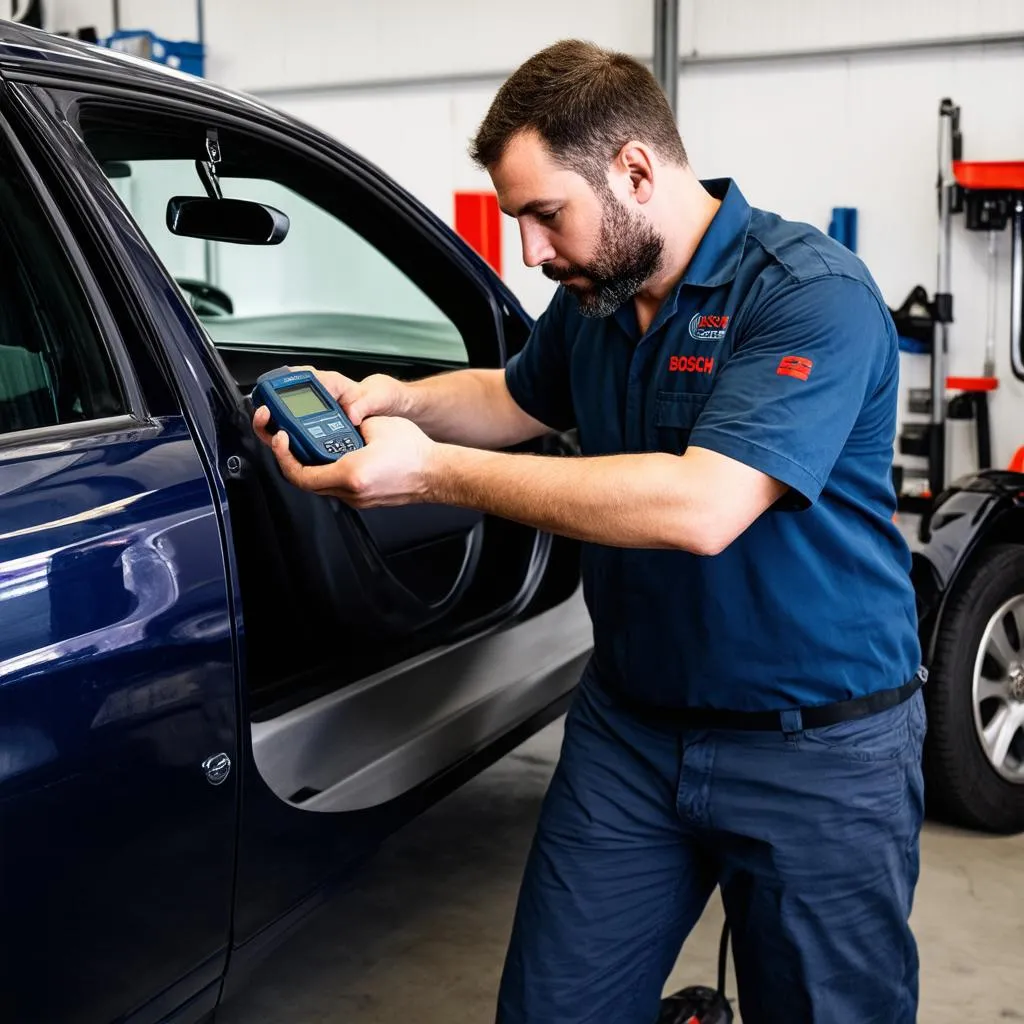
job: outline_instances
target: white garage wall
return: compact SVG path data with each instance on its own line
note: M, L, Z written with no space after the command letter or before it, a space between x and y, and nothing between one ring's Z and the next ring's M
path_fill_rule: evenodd
M681 41L684 54L691 49L702 55L759 53L832 47L837 48L919 40L940 40L1007 33L1019 33L1024 25L1024 10L1019 0L859 0L858 4L839 0L773 0L769 3L754 0L681 0Z
M389 0L375 4L350 0L291 0L287 4L263 0L205 0L204 21L211 52L210 74L225 84L252 90L310 85L418 79L457 75L504 75L548 40L583 34L597 42L643 55L651 47L651 7L643 0L571 0L559 4L541 0L519 0L513 5L452 0ZM191 0L121 0L121 27L146 27L171 38L195 38L196 6ZM47 12L50 29L60 31L91 23L104 35L110 31L112 23L110 0L50 0Z
M915 283L935 291L935 192L938 100L948 95L960 104L967 159L1024 159L1024 110L1016 99L1024 90L1023 0L863 0L855 5L833 0L681 0L679 117L683 136L698 174L735 176L751 202L826 228L832 206L856 206L859 211L859 253L874 273L890 305L897 306ZM490 182L466 157L466 146L502 78L531 52L559 38L575 34L647 58L654 34L650 0L522 0L513 6L448 0L427 4L396 0L378 6L325 0L294 0L286 6L251 0L206 0L205 11L209 77L255 92L339 137L370 158L451 223L454 189L488 188ZM985 237L968 234L956 223L953 274L956 323L952 326L950 373L980 374L985 330ZM999 240L1001 270L997 330L999 390L993 397L994 459L1003 465L1024 438L1024 387L1009 371L1008 230ZM195 37L193 5L122 0L122 22L181 38ZM505 221L504 276L534 314L544 307L553 287L537 272L522 268L514 224ZM89 0L55 0L49 7L60 28L102 21L110 5ZM953 475L972 466L967 424L953 424ZM924 357L904 356L904 385L927 385ZM786 60L752 60L753 56L807 51L842 51ZM914 50L899 45L930 40L943 46Z
M560 37L578 36L640 56L650 55L653 35L653 0L517 0L516 4L476 3L471 0L389 0L378 4L348 0L204 0L205 28L211 51L210 74L225 84L251 90L344 83L348 84L472 75L505 75L534 50ZM861 0L857 4L833 0L680 0L680 42L682 54L718 55L1020 32L1024 25L1024 7L1019 0ZM197 4L191 0L120 0L122 27L148 27L170 38L195 38ZM49 0L46 6L49 27L60 31L91 23L104 35L112 28L110 0Z

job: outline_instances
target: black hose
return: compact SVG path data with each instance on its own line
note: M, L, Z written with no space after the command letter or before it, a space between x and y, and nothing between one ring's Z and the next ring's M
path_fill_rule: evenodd
M726 997L726 980L727 960L729 945L729 938L730 932L727 920L723 925L719 948L718 967L718 975L717 988L720 995L724 998Z

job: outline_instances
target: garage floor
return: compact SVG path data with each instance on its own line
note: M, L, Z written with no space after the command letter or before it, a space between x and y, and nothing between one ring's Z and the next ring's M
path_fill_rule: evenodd
M379 854L355 890L342 894L269 958L248 987L218 1014L218 1024L478 1024L493 1020L494 999L520 875L538 809L558 751L562 726L558 721L398 835ZM921 1024L1024 1019L1024 974L1019 967L1024 941L1024 838L991 838L929 825L923 838L922 873L913 920L922 960ZM713 983L721 912L714 897L670 977L668 991L690 983Z

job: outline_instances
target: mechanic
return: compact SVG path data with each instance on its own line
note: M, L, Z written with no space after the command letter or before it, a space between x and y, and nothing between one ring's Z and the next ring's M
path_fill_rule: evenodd
M652 74L629 57L567 40L530 57L501 87L474 140L473 157L489 172L504 211L519 222L524 262L561 284L523 349L503 370L466 369L407 384L379 374L357 383L329 371L320 376L361 430L368 445L328 467L304 468L288 454L286 435L265 433L266 410L257 410L253 424L295 486L340 498L356 508L437 501L492 513L584 541L583 578L596 644L566 719L561 756L546 796L522 884L498 1000L500 1022L652 1024L668 973L717 885L733 932L741 1014L746 1023L911 1024L916 1018L919 958L908 920L918 874L923 788L920 760L925 727L909 551L895 524L891 472L899 365L896 333L877 286L856 256L815 229L750 207L733 180L698 180L688 162L671 110ZM578 428L582 457L560 458L492 451L550 432Z

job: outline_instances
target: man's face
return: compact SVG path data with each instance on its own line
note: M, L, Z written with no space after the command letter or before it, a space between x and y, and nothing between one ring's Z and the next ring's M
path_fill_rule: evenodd
M521 133L511 140L499 163L489 169L502 209L519 221L525 265L542 267L544 275L562 284L577 299L581 314L604 318L634 296L659 268L665 241L638 212L632 210L608 188L596 191L584 177L554 161L536 133Z

